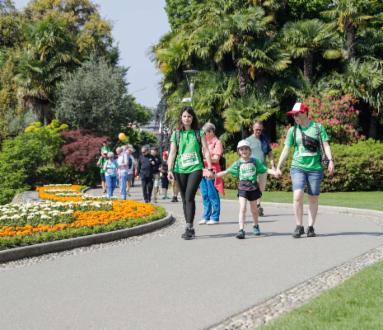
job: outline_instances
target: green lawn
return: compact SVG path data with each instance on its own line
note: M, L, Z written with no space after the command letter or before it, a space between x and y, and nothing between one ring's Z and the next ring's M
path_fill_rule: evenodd
M377 191L373 192L346 192L324 193L320 194L320 205L325 205L368 209L379 210L383 211L383 191ZM263 195L263 201L268 202L292 203L292 192L268 192L266 191ZM225 198L230 199L237 199L237 190L225 190Z
M267 325L259 328L263 330L280 329L286 330L309 329L340 329L345 330L358 329L383 329L383 261L367 268L359 273L336 288L330 290L311 302L281 317Z

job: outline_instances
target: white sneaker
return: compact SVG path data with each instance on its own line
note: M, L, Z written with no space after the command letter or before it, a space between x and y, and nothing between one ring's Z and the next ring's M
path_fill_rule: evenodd
M199 225L203 225L208 223L208 220L203 219L199 221Z
M211 220L206 223L209 225L214 225L219 223L219 221Z

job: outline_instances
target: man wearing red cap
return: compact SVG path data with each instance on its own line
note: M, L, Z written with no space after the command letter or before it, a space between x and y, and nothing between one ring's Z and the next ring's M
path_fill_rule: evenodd
M296 227L293 234L293 238L298 238L305 233L303 225L303 200L305 187L307 187L309 205L308 212L308 222L307 237L316 237L314 226L317 214L318 206L318 197L320 193L320 186L323 176L323 167L321 161L321 146L323 146L323 151L329 160L328 169L329 174L332 175L334 170L334 165L328 140L328 136L323 126L309 119L308 115L309 109L307 105L303 103L296 103L291 111L286 114L294 117L295 125L288 130L284 148L281 154L276 171L278 176L282 174L281 169L288 156L290 147L294 146L294 151L290 174L292 179L294 212L295 212Z

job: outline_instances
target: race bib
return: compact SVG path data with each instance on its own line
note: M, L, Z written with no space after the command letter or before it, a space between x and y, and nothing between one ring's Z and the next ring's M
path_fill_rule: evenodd
M254 164L252 163L245 163L247 164L242 164L240 167L240 180L253 180L256 175L256 168Z
M197 165L199 164L199 160L196 152L193 152L189 153L185 153L181 155L181 159L182 167L187 167Z

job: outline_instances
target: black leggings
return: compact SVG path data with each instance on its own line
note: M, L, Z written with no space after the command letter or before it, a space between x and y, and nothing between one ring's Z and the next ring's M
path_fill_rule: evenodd
M186 222L192 225L194 220L195 212L195 196L202 178L202 170L198 170L191 173L186 174L178 173L174 173L177 182L180 189L181 196L183 204L183 210Z

